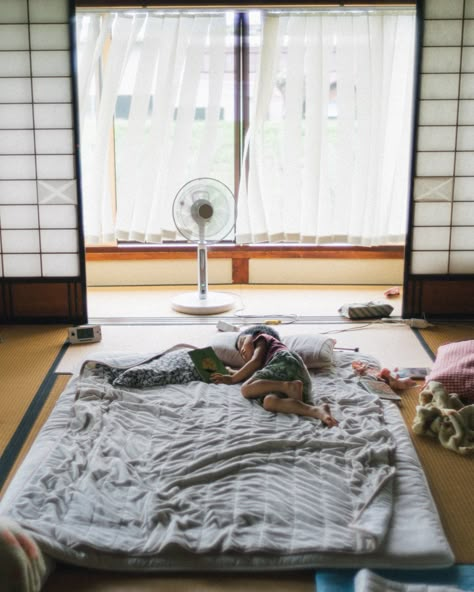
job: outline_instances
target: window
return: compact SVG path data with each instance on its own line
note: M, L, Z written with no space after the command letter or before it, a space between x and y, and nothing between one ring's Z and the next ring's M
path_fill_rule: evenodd
M88 244L121 241L158 242L180 240L172 218L172 202L179 188L194 177L214 177L228 185L237 197L236 242L241 243L267 242L346 243L365 245L404 243L408 199L414 39L414 11L345 10L321 11L140 11L134 12L78 13L79 68L85 233Z

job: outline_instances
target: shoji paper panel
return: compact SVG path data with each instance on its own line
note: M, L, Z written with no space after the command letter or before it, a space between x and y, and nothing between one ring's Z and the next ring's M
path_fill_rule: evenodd
M69 0L0 0L0 264L0 276L7 278L20 278L76 277L80 276L76 174L75 162L72 78L70 53L71 47L69 28Z
M417 152L415 160L414 203L410 273L414 275L447 274L474 274L474 0L425 0L421 65L420 95L417 137Z

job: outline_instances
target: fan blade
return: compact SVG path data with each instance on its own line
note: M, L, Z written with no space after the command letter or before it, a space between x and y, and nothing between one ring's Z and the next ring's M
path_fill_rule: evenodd
M218 180L210 178L197 178L184 185L178 192L173 203L173 216L177 229L185 238L201 243L219 241L229 234L234 225L235 211L235 204L233 195L229 188Z

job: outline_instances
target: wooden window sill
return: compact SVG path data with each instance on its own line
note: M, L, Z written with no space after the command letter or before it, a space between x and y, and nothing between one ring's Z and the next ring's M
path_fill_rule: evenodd
M208 257L214 258L250 259L255 258L328 258L349 259L354 258L361 259L395 259L404 257L404 246L367 247L351 246L283 245L247 245L243 246L231 245L212 245L208 246ZM86 257L88 261L107 260L125 260L166 259L184 259L193 258L196 253L196 244L160 245L145 245L110 246L87 246L86 251Z

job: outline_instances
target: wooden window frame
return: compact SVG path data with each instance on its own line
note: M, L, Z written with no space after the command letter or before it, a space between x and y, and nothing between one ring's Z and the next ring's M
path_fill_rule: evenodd
M264 244L243 245L231 244L210 245L208 252L209 258L232 259L232 283L249 283L249 260L255 259L405 259L405 247L396 245L390 246L366 247L350 245L310 245ZM200 6L210 8L227 8L235 11L269 7L282 7L301 8L318 7L325 8L349 6L374 6L373 2L363 2L352 0L300 1L296 3L262 1L255 5L244 2L218 2L168 4L164 2L148 2L129 0L75 0L76 7L93 9L103 8L107 9L142 8L188 8L195 9ZM195 245L178 243L168 244L122 244L115 246L86 246L86 261L165 260L195 259ZM239 92L235 102L236 125L247 125L248 114L241 104L242 94L248 94L248 63L240 49L236 48L235 67L243 70L243 85ZM396 2L385 0L378 0L377 4L386 7L417 6L414 0L400 0ZM235 142L236 154L241 153L241 134L236 134ZM240 18L240 26L246 28L245 19ZM236 174L240 164L236 163Z

